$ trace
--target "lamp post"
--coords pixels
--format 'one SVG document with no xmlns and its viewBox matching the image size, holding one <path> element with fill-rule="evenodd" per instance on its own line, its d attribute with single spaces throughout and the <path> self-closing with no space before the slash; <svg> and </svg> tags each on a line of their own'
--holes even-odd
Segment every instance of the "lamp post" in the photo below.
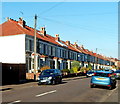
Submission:
<svg viewBox="0 0 120 104">
<path fill-rule="evenodd" d="M 37 15 L 35 15 L 34 22 L 34 79 L 36 82 L 36 25 L 37 19 Z"/>
<path fill-rule="evenodd" d="M 96 49 L 96 53 L 95 64 L 95 69 L 97 69 L 97 47 Z"/>
</svg>

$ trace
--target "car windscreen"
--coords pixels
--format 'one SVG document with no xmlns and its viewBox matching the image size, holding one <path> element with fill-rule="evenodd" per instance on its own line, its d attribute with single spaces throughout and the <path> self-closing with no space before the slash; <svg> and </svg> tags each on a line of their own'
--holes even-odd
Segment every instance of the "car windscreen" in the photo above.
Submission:
<svg viewBox="0 0 120 104">
<path fill-rule="evenodd" d="M 42 71 L 41 75 L 50 75 L 54 74 L 54 71 L 52 70 L 45 70 L 43 71 Z"/>
<path fill-rule="evenodd" d="M 108 77 L 108 74 L 110 73 L 96 73 L 95 76 L 107 77 Z"/>
</svg>

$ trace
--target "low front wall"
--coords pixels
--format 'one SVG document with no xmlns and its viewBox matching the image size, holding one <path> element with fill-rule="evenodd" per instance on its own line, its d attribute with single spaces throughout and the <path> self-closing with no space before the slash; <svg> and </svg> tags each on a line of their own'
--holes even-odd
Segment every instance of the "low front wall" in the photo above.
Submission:
<svg viewBox="0 0 120 104">
<path fill-rule="evenodd" d="M 35 79 L 34 78 L 34 73 L 26 73 L 26 79 L 31 80 Z M 37 79 L 40 73 L 36 73 L 36 77 Z"/>
</svg>

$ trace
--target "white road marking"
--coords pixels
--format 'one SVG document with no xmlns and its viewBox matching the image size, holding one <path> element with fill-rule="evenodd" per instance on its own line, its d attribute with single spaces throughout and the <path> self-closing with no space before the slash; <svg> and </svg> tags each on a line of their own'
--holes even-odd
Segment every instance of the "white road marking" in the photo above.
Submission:
<svg viewBox="0 0 120 104">
<path fill-rule="evenodd" d="M 37 95 L 35 96 L 38 97 L 48 94 L 56 92 L 56 90 L 54 90 L 52 91 L 47 92 Z"/>
<path fill-rule="evenodd" d="M 20 100 L 16 100 L 18 101 L 14 101 L 10 103 L 7 104 L 14 104 L 22 101 Z"/>
</svg>

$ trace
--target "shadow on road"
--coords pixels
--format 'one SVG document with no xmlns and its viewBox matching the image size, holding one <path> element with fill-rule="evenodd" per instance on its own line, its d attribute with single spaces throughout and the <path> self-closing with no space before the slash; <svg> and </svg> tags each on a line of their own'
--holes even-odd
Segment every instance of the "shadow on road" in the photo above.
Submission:
<svg viewBox="0 0 120 104">
<path fill-rule="evenodd" d="M 4 89 L 0 89 L 0 91 L 12 90 L 11 89 L 13 88 L 2 88 Z"/>
<path fill-rule="evenodd" d="M 81 79 L 85 79 L 87 77 L 85 76 L 81 77 L 72 77 L 69 79 L 65 79 L 65 81 L 76 80 Z"/>
</svg>

